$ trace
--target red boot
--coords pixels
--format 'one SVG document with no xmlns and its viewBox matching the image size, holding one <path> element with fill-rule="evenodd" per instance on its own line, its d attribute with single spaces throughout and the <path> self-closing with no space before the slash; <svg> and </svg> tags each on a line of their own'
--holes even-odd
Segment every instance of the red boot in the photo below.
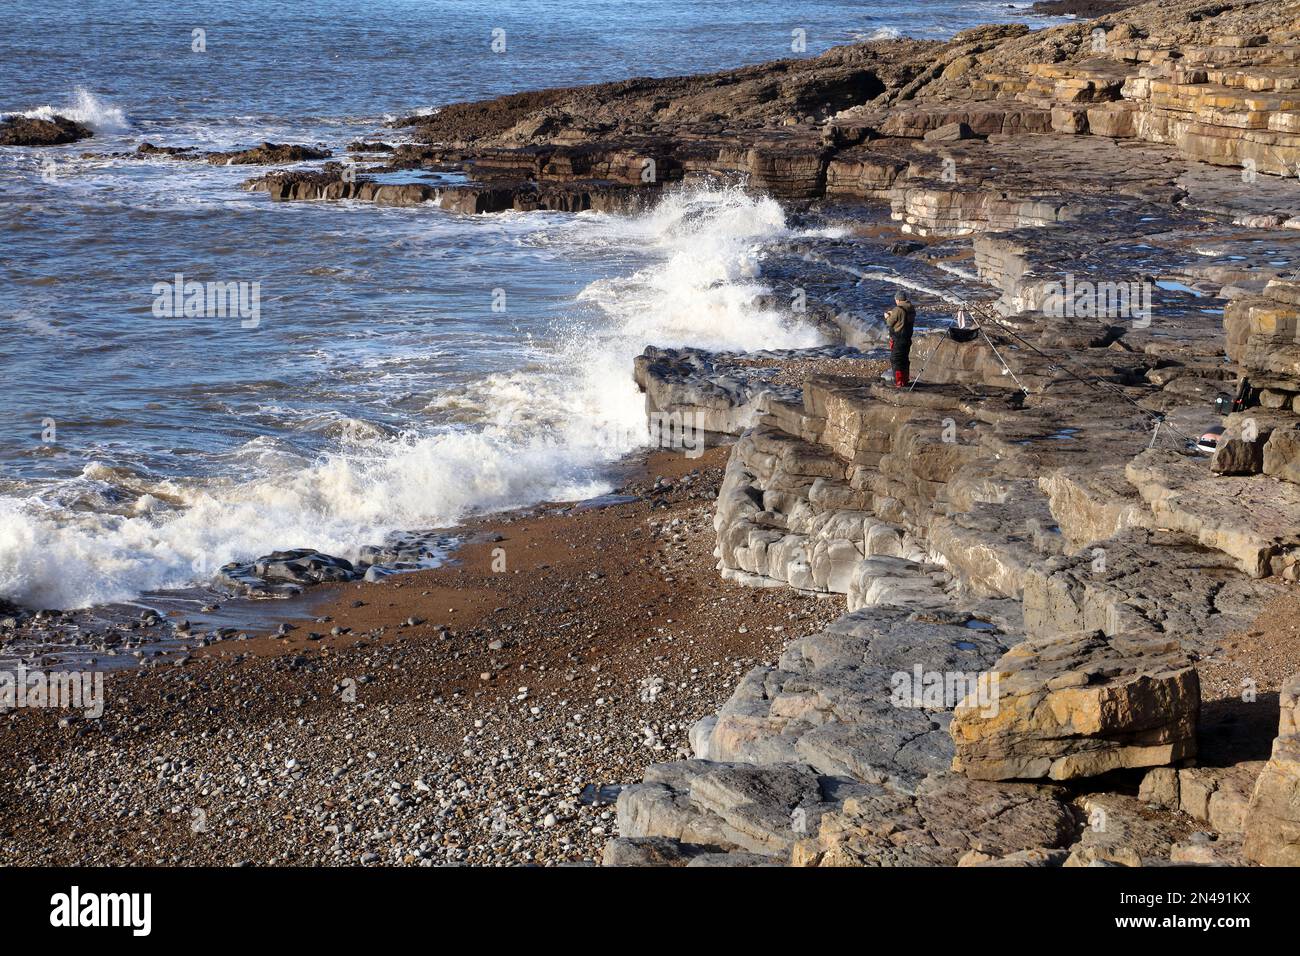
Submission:
<svg viewBox="0 0 1300 956">
<path fill-rule="evenodd" d="M 907 376 L 905 373 L 899 370 L 894 370 L 894 383 L 896 388 L 902 388 L 908 386 Z"/>
</svg>

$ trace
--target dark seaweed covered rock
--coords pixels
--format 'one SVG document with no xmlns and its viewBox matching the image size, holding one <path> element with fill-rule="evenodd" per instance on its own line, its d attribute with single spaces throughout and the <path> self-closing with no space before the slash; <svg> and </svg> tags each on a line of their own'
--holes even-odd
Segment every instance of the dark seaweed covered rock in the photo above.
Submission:
<svg viewBox="0 0 1300 956">
<path fill-rule="evenodd" d="M 54 116 L 49 119 L 13 115 L 0 120 L 0 146 L 50 146 L 72 143 L 93 136 L 93 131 L 89 127 L 62 116 Z"/>
</svg>

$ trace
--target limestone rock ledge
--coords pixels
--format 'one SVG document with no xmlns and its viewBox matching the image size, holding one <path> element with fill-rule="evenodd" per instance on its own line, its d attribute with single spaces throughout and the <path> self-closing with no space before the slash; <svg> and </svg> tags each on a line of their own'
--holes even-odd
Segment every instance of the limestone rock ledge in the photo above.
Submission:
<svg viewBox="0 0 1300 956">
<path fill-rule="evenodd" d="M 1189 459 L 1169 451 L 1150 450 L 1135 458 L 1127 467 L 1127 476 L 1153 510 L 1156 518 L 1168 526 L 1195 536 L 1204 545 L 1232 556 L 1244 572 L 1256 578 L 1274 574 L 1296 581 L 1300 568 L 1300 486 L 1259 476 L 1213 476 Z"/>
<path fill-rule="evenodd" d="M 1067 846 L 1077 830 L 1075 813 L 1054 788 L 1029 784 L 991 784 L 949 773 L 927 778 L 914 794 L 818 774 L 806 765 L 790 764 L 764 766 L 686 761 L 652 767 L 643 783 L 626 789 L 617 803 L 620 837 L 609 844 L 604 857 L 607 865 L 702 865 L 726 858 L 741 865 L 787 861 L 796 865 L 955 865 L 969 852 L 1001 857 L 1018 852 Z"/>
<path fill-rule="evenodd" d="M 700 758 L 760 764 L 804 762 L 823 774 L 843 776 L 908 792 L 929 774 L 948 770 L 954 753 L 947 727 L 952 701 L 926 700 L 915 674 L 983 673 L 1014 639 L 999 628 L 978 631 L 966 626 L 961 615 L 935 615 L 891 607 L 848 614 L 822 633 L 791 642 L 776 666 L 752 669 L 716 717 L 702 719 L 691 732 L 692 749 Z M 987 606 L 980 612 L 994 618 L 997 610 Z"/>
<path fill-rule="evenodd" d="M 1195 755 L 1200 696 L 1197 674 L 1180 652 L 1148 635 L 1108 637 L 1097 632 L 1025 641 L 1008 651 L 993 667 L 997 691 L 995 707 L 984 700 L 968 699 L 957 705 L 949 727 L 957 748 L 953 769 L 982 780 L 1049 779 L 1062 780 L 1099 775 L 1115 769 L 1163 765 Z"/>
<path fill-rule="evenodd" d="M 853 797 L 845 801 L 842 809 L 821 815 L 817 835 L 798 841 L 793 848 L 791 864 L 829 866 L 968 865 L 1035 853 L 1046 858 L 1051 851 L 1068 845 L 1076 829 L 1075 813 L 1055 788 L 1025 784 L 1000 784 L 972 780 L 954 773 L 927 778 L 912 798 L 890 793 Z"/>
<path fill-rule="evenodd" d="M 1300 675 L 1295 675 L 1284 686 L 1280 694 L 1279 736 L 1274 740 L 1271 756 L 1258 778 L 1246 816 L 1244 853 L 1250 859 L 1263 865 L 1276 866 L 1300 866 Z"/>
</svg>

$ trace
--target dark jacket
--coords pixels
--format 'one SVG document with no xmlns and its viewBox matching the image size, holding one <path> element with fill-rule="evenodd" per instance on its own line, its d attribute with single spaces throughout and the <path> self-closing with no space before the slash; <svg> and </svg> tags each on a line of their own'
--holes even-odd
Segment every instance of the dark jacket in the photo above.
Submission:
<svg viewBox="0 0 1300 956">
<path fill-rule="evenodd" d="M 910 343 L 913 333 L 915 314 L 915 308 L 909 301 L 897 305 L 885 315 L 885 321 L 892 335 L 896 339 Z"/>
</svg>

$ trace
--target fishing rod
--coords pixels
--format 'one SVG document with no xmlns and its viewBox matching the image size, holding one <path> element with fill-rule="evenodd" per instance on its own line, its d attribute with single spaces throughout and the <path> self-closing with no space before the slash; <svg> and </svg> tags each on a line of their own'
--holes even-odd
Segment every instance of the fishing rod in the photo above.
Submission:
<svg viewBox="0 0 1300 956">
<path fill-rule="evenodd" d="M 1062 372 L 1087 387 L 1102 394 L 1120 398 L 1151 419 L 1154 432 L 1158 434 L 1160 426 L 1166 427 L 1185 441 L 1192 442 L 1192 438 L 1169 423 L 1163 414 L 1144 408 L 1116 386 L 1098 379 L 1094 381 L 1078 374 L 1064 364 L 1065 360 L 1056 358 L 1044 352 L 984 307 L 971 302 L 953 290 L 951 285 L 940 282 L 940 286 L 946 286 L 947 295 L 939 295 L 948 302 L 955 302 L 960 308 L 973 313 L 970 318 L 1003 367 L 1025 394 L 1029 392 L 993 342 L 984 326 L 975 316 L 981 316 L 990 323 L 998 327 L 1007 338 L 1021 344 L 1041 357 L 1048 363 L 1048 368 Z M 922 367 L 923 372 L 938 346 L 936 342 Z M 895 270 L 889 270 L 899 279 L 904 278 Z"/>
<path fill-rule="evenodd" d="M 1101 394 L 1119 398 L 1150 419 L 1154 432 L 1163 426 L 1190 444 L 1193 439 L 1169 423 L 1163 414 L 1143 407 L 1116 386 L 1098 379 L 1090 380 L 1067 367 L 1063 358 L 1058 359 L 1044 352 L 984 307 L 971 302 L 953 290 L 952 284 L 940 281 L 941 291 L 934 293 L 941 299 L 973 313 L 971 320 L 1000 363 L 1026 396 L 1031 394 L 993 342 L 988 330 L 973 316 L 978 315 L 999 328 L 1008 341 L 1018 342 L 1044 359 L 1049 370 L 1058 370 L 1092 390 Z M 860 279 L 875 278 L 866 272 L 844 265 L 830 263 L 825 257 L 815 253 L 805 253 L 804 258 L 856 275 Z M 895 277 L 903 287 L 912 287 L 896 269 L 886 269 L 888 273 Z M 939 346 L 936 342 L 922 367 L 922 374 Z M 1085 366 L 1079 365 L 1088 374 L 1092 374 Z M 915 380 L 909 387 L 909 391 L 915 386 Z M 919 291 L 932 291 L 924 288 Z"/>
<path fill-rule="evenodd" d="M 1105 395 L 1117 397 L 1131 405 L 1144 415 L 1149 416 L 1157 433 L 1162 425 L 1189 443 L 1193 439 L 1169 423 L 1163 414 L 1143 407 L 1139 403 L 1116 386 L 1100 379 L 1090 380 L 1076 373 L 1062 363 L 1065 359 L 1055 360 L 1021 335 L 1014 329 L 986 310 L 971 305 L 972 310 L 983 316 L 1002 330 L 1004 334 L 1025 346 L 1048 362 L 1048 368 L 1061 371 L 1088 387 Z M 999 355 L 999 360 L 1006 364 Z M 977 327 L 983 328 L 976 322 Z"/>
</svg>

